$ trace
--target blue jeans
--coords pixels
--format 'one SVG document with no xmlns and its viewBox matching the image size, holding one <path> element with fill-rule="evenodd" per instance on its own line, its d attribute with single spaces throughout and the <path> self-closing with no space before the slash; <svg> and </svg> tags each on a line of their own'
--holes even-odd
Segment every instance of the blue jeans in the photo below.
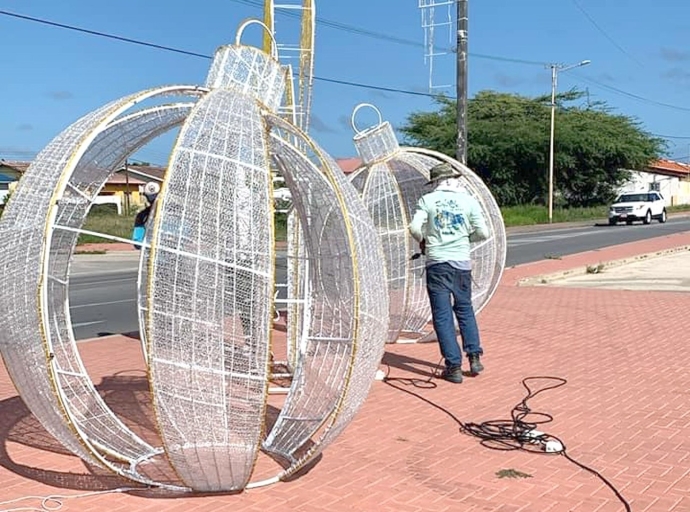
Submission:
<svg viewBox="0 0 690 512">
<path fill-rule="evenodd" d="M 446 368 L 452 368 L 460 366 L 462 361 L 462 354 L 456 336 L 453 313 L 457 319 L 465 353 L 469 356 L 475 354 L 483 354 L 480 342 L 479 333 L 472 304 L 472 282 L 470 270 L 459 270 L 447 263 L 438 263 L 426 268 L 427 291 L 429 296 L 433 320 L 433 324 L 439 343 L 441 353 L 445 360 Z"/>
</svg>

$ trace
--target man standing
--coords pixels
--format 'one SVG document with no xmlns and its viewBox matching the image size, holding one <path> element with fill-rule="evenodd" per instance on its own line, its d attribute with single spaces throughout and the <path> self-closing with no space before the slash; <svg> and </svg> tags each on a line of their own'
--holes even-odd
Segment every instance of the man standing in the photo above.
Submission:
<svg viewBox="0 0 690 512">
<path fill-rule="evenodd" d="M 419 242 L 422 253 L 426 254 L 426 279 L 434 326 L 446 367 L 442 374 L 443 378 L 454 383 L 461 383 L 463 379 L 461 368 L 462 354 L 457 340 L 453 315 L 457 318 L 464 349 L 470 363 L 470 373 L 475 376 L 484 369 L 479 358 L 483 353 L 472 302 L 472 290 L 470 242 L 485 240 L 489 233 L 479 202 L 462 188 L 460 181 L 461 173 L 445 162 L 430 169 L 430 184 L 436 184 L 435 190 L 426 194 L 419 200 L 415 214 L 409 228 L 411 235 Z"/>
</svg>

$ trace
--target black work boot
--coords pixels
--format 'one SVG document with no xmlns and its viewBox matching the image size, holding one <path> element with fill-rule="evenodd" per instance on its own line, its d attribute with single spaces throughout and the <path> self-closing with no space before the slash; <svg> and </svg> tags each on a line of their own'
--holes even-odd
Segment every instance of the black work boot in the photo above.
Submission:
<svg viewBox="0 0 690 512">
<path fill-rule="evenodd" d="M 480 360 L 480 354 L 469 354 L 468 357 L 470 364 L 470 372 L 473 376 L 477 375 L 484 370 L 484 368 Z"/>
<path fill-rule="evenodd" d="M 462 371 L 460 366 L 456 366 L 454 367 L 447 368 L 441 373 L 441 378 L 453 383 L 462 383 L 463 379 Z"/>
</svg>

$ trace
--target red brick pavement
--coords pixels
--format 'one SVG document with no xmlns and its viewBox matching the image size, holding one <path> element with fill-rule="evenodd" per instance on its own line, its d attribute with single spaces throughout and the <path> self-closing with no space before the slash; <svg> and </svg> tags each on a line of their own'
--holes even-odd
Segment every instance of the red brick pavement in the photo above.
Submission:
<svg viewBox="0 0 690 512">
<path fill-rule="evenodd" d="M 625 509 L 599 479 L 561 456 L 490 450 L 459 431 L 457 421 L 476 422 L 509 417 L 511 408 L 524 397 L 523 377 L 548 375 L 566 378 L 568 384 L 530 400 L 531 409 L 552 414 L 555 420 L 542 429 L 563 439 L 571 456 L 603 473 L 629 500 L 634 511 L 690 511 L 690 378 L 686 369 L 690 360 L 690 294 L 514 286 L 520 278 L 687 244 L 690 236 L 684 233 L 507 269 L 500 289 L 480 317 L 487 371 L 480 377 L 468 379 L 460 386 L 436 380 L 438 387 L 425 390 L 394 381 L 404 392 L 378 381 L 356 419 L 309 473 L 294 481 L 235 495 L 196 497 L 155 497 L 129 492 L 63 499 L 62 511 L 134 510 L 143 511 L 393 511 L 397 512 L 440 511 L 617 511 Z M 0 385 L 0 510 L 41 505 L 36 499 L 10 504 L 1 502 L 26 496 L 73 495 L 116 489 L 128 483 L 89 470 L 77 458 L 66 454 L 29 414 L 2 369 Z M 107 398 L 111 400 L 113 375 L 129 376 L 134 383 L 142 376 L 138 343 L 124 336 L 80 344 L 84 361 Z M 389 346 L 384 360 L 392 377 L 425 379 L 439 358 L 436 344 Z M 133 384 L 127 394 L 135 404 L 147 392 Z M 530 477 L 499 479 L 498 472 L 513 469 Z"/>
</svg>

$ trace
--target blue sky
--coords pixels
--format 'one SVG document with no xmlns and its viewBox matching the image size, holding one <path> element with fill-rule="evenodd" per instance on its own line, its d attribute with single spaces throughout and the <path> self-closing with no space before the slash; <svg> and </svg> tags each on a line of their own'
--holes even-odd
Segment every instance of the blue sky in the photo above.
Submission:
<svg viewBox="0 0 690 512">
<path fill-rule="evenodd" d="M 550 93 L 550 73 L 543 63 L 555 62 L 569 64 L 590 58 L 591 65 L 559 74 L 559 90 L 588 89 L 591 101 L 605 100 L 615 111 L 636 117 L 649 132 L 670 137 L 669 156 L 686 161 L 690 158 L 690 42 L 690 3 L 660 1 L 654 6 L 641 0 L 533 0 L 525 3 L 506 0 L 470 0 L 469 63 L 469 95 L 487 89 L 531 95 Z M 210 60 L 121 42 L 0 15 L 0 99 L 0 159 L 29 159 L 75 119 L 111 100 L 142 89 L 167 84 L 203 84 Z M 318 16 L 326 22 L 318 24 L 315 76 L 416 92 L 428 92 L 429 73 L 424 58 L 424 34 L 417 0 L 322 0 L 317 4 Z M 220 45 L 233 41 L 238 24 L 246 17 L 261 17 L 260 0 L 210 0 L 200 3 L 179 0 L 98 2 L 91 0 L 0 0 L 1 10 L 209 55 Z M 361 102 L 375 103 L 394 126 L 400 126 L 411 112 L 434 108 L 430 98 L 315 81 L 312 136 L 336 158 L 355 155 L 349 119 L 353 108 Z M 155 163 L 166 163 L 172 137 L 168 136 L 143 149 L 136 157 Z M 455 62 L 451 54 L 436 58 L 434 82 L 440 85 L 454 83 Z M 295 23 L 288 18 L 278 18 L 279 28 L 287 38 Z M 449 34 L 439 27 L 436 36 L 438 45 L 449 45 Z M 248 30 L 246 43 L 258 43 L 258 30 Z M 366 126 L 375 120 L 364 111 L 360 122 Z M 359 33 L 357 29 L 384 35 L 376 39 Z"/>
</svg>

